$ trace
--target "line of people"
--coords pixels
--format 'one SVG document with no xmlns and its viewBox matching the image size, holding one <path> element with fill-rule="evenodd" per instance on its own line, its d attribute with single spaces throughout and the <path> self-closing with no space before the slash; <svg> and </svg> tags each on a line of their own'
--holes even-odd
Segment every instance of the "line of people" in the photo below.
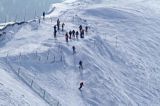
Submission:
<svg viewBox="0 0 160 106">
<path fill-rule="evenodd" d="M 71 30 L 68 32 L 66 32 L 65 37 L 66 42 L 69 42 L 69 38 L 70 40 L 74 39 L 72 40 L 79 40 L 77 39 L 82 38 L 83 39 L 85 35 L 85 32 L 87 35 L 88 31 L 88 26 L 84 26 L 86 27 L 84 29 L 82 25 L 79 26 L 79 31 Z M 55 39 L 57 35 L 57 31 L 60 31 L 60 21 L 58 18 L 57 23 L 58 24 L 54 25 L 54 37 Z M 79 69 L 82 70 L 83 70 L 83 63 L 81 59 L 79 62 Z M 76 48 L 77 47 L 73 46 L 72 45 L 73 55 L 76 54 Z M 81 80 L 79 90 L 81 90 L 84 85 L 84 82 L 82 81 Z M 65 25 L 63 22 L 61 26 L 61 31 L 64 31 L 64 27 Z"/>
<path fill-rule="evenodd" d="M 81 24 L 79 27 L 79 31 L 71 30 L 68 32 L 66 32 L 65 37 L 66 42 L 68 42 L 70 38 L 71 41 L 71 39 L 76 40 L 74 39 L 78 40 L 80 38 L 78 37 L 83 38 L 84 38 L 85 32 L 88 33 L 88 26 L 85 26 L 85 31 L 82 26 Z"/>
<path fill-rule="evenodd" d="M 60 31 L 60 20 L 58 18 L 57 23 L 58 24 L 54 25 L 54 38 L 58 37 L 57 36 L 57 31 Z M 62 23 L 61 28 L 62 31 L 64 31 L 64 27 L 65 25 L 66 24 Z"/>
</svg>

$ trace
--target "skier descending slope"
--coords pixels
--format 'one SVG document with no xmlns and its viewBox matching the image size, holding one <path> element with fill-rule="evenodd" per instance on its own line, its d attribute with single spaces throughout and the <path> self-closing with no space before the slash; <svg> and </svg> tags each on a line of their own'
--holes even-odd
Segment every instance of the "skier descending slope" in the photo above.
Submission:
<svg viewBox="0 0 160 106">
<path fill-rule="evenodd" d="M 73 52 L 73 56 L 76 52 L 76 51 L 75 48 L 76 50 L 75 46 L 72 46 Z"/>
<path fill-rule="evenodd" d="M 79 64 L 79 69 L 83 69 L 82 61 L 80 59 Z"/>
</svg>

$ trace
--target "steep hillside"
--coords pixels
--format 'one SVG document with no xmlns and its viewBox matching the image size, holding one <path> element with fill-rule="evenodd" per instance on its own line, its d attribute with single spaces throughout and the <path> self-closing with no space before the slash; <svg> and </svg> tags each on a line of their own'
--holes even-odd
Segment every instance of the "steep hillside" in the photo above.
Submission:
<svg viewBox="0 0 160 106">
<path fill-rule="evenodd" d="M 106 0 L 97 1 L 99 0 L 76 0 L 72 1 L 67 1 L 63 3 L 54 5 L 55 11 L 49 15 L 47 19 L 39 24 L 35 22 L 22 26 L 11 38 L 9 33 L 3 38 L 9 36 L 9 40 L 3 43 L 1 47 L 0 55 L 2 63 L 5 63 L 3 67 L 6 67 L 7 72 L 1 71 L 5 74 L 9 73 L 10 77 L 15 77 L 15 70 L 17 72 L 28 82 L 33 81 L 35 82 L 30 86 L 39 85 L 42 89 L 42 94 L 45 90 L 49 95 L 48 100 L 52 97 L 56 100 L 63 106 L 140 106 L 158 106 L 160 103 L 160 71 L 159 73 L 160 67 L 160 49 L 159 51 L 160 44 L 159 27 L 160 20 L 158 11 L 157 0 L 135 0 L 137 1 L 112 0 L 114 1 Z M 85 38 L 77 40 L 73 39 L 67 43 L 65 40 L 65 33 L 71 30 L 79 30 L 79 25 L 85 26 L 89 26 L 89 31 L 85 34 Z M 65 32 L 59 31 L 56 39 L 54 39 L 53 32 L 53 27 L 59 17 L 61 23 L 65 22 Z M 81 81 L 84 81 L 84 86 L 80 92 L 78 88 Z M 79 68 L 79 61 L 83 60 L 83 70 Z M 76 54 L 73 55 L 72 50 L 72 46 L 76 46 Z M 45 92 L 42 98 L 44 103 L 46 98 Z M 17 80 L 13 81 L 19 83 L 18 76 L 16 76 Z M 28 94 L 33 93 L 35 95 L 31 88 Z M 29 103 L 34 103 L 34 101 L 29 101 Z M 14 30 L 9 30 L 10 32 L 14 32 Z M 38 98 L 42 97 L 37 95 Z M 21 83 L 26 81 L 20 81 Z"/>
</svg>

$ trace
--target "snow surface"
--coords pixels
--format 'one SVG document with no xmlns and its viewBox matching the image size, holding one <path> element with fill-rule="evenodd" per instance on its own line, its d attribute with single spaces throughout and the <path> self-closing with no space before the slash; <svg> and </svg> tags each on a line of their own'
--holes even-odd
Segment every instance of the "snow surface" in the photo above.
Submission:
<svg viewBox="0 0 160 106">
<path fill-rule="evenodd" d="M 29 24 L 25 24 L 21 27 L 15 26 L 11 29 L 7 29 L 7 32 L 5 36 L 1 36 L 0 51 L 0 59 L 3 64 L 0 64 L 2 72 L 0 80 L 0 90 L 1 88 L 0 98 L 5 97 L 5 102 L 0 100 L 0 104 L 7 105 L 13 100 L 14 104 L 24 105 L 28 104 L 32 106 L 38 105 L 46 106 L 45 101 L 21 81 L 20 81 L 13 71 L 14 70 L 22 69 L 19 71 L 27 76 L 48 92 L 55 99 L 63 106 L 160 106 L 160 65 L 160 43 L 159 28 L 160 30 L 159 8 L 160 2 L 157 0 L 127 0 L 129 1 L 121 0 L 75 0 L 54 4 L 55 11 L 47 16 L 48 18 L 39 25 L 38 22 L 33 22 Z M 67 43 L 66 44 L 64 35 L 66 31 L 73 30 L 73 29 L 77 30 L 80 24 L 84 26 L 89 26 L 90 28 L 84 39 L 72 40 Z M 56 39 L 53 38 L 53 26 L 55 25 L 58 18 L 65 23 L 65 32 L 59 31 Z M 84 69 L 79 71 L 78 63 L 81 59 L 83 61 Z M 78 89 L 80 81 L 84 81 L 84 86 L 81 93 Z M 76 54 L 73 56 L 72 49 L 73 44 L 76 48 Z M 14 68 L 11 70 L 10 65 Z M 20 98 L 22 94 L 24 98 Z M 22 89 L 24 93 L 21 94 Z M 14 82 L 14 87 L 12 83 L 12 82 Z"/>
</svg>

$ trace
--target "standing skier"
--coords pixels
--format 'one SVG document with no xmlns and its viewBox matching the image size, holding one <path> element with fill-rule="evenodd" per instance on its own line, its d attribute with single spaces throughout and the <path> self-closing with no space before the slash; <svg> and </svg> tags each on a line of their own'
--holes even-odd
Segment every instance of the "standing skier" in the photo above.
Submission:
<svg viewBox="0 0 160 106">
<path fill-rule="evenodd" d="M 75 30 L 72 31 L 73 39 L 75 39 Z"/>
<path fill-rule="evenodd" d="M 81 33 L 82 27 L 82 25 L 79 26 L 79 30 Z"/>
<path fill-rule="evenodd" d="M 57 23 L 58 30 L 60 30 L 60 20 L 58 18 Z"/>
<path fill-rule="evenodd" d="M 69 39 L 72 39 L 72 31 L 70 29 L 69 34 Z"/>
<path fill-rule="evenodd" d="M 68 34 L 67 32 L 65 36 L 66 42 L 68 42 Z"/>
<path fill-rule="evenodd" d="M 45 12 L 43 12 L 43 20 L 45 20 Z"/>
<path fill-rule="evenodd" d="M 78 40 L 79 33 L 80 32 L 76 31 L 76 39 Z"/>
</svg>

